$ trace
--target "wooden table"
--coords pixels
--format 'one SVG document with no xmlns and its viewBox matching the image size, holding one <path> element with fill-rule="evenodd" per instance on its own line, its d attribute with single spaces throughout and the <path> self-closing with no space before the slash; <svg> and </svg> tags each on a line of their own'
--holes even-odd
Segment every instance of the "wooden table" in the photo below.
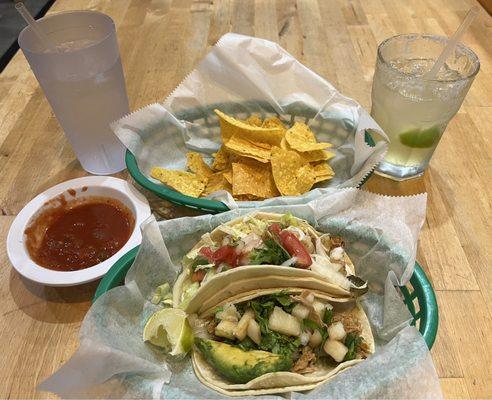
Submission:
<svg viewBox="0 0 492 400">
<path fill-rule="evenodd" d="M 370 91 L 377 45 L 382 40 L 397 33 L 416 32 L 450 35 L 458 25 L 474 1 L 456 0 L 298 0 L 256 1 L 204 0 L 58 0 L 49 12 L 88 8 L 109 14 L 116 22 L 131 109 L 164 99 L 223 34 L 230 31 L 266 38 L 278 42 L 303 63 L 330 81 L 343 93 L 370 109 Z M 440 311 L 439 333 L 432 354 L 445 396 L 449 398 L 492 398 L 492 179 L 492 135 L 492 18 L 483 12 L 463 39 L 478 55 L 482 63 L 481 70 L 460 111 L 450 124 L 424 178 L 399 184 L 373 175 L 366 186 L 366 190 L 393 195 L 413 194 L 425 191 L 429 193 L 427 218 L 420 239 L 418 259 L 431 279 L 437 294 Z M 53 396 L 35 391 L 35 385 L 48 376 L 69 358 L 78 345 L 78 330 L 91 301 L 97 283 L 71 288 L 47 288 L 26 281 L 12 270 L 3 244 L 0 248 L 0 316 L 0 398 L 48 398 Z M 11 221 L 27 201 L 43 190 L 59 182 L 84 175 L 23 55 L 19 52 L 0 76 L 0 241 L 4 244 Z M 183 210 L 165 210 L 167 217 L 181 215 Z"/>
</svg>

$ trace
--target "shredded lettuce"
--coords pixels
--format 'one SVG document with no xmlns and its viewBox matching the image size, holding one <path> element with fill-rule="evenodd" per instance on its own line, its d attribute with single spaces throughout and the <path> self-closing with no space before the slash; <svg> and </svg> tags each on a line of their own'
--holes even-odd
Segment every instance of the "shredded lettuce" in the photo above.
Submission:
<svg viewBox="0 0 492 400">
<path fill-rule="evenodd" d="M 171 305 L 172 307 L 172 294 L 171 289 L 169 283 L 165 283 L 157 287 L 155 291 L 151 300 L 152 305 L 153 304 L 157 304 L 161 303 L 164 305 Z"/>
<path fill-rule="evenodd" d="M 297 227 L 299 224 L 298 220 L 290 213 L 288 213 L 281 216 L 280 223 L 284 228 L 291 227 L 289 226 Z"/>
<path fill-rule="evenodd" d="M 183 288 L 182 301 L 180 305 L 180 309 L 185 309 L 191 299 L 199 289 L 199 283 L 197 282 L 193 282 L 191 283 L 185 284 Z"/>
<path fill-rule="evenodd" d="M 230 226 L 226 225 L 222 225 L 218 227 L 219 231 L 221 231 L 232 237 L 233 240 L 236 241 L 243 238 L 243 237 L 247 236 L 248 232 L 243 229 L 242 228 L 242 224 L 236 224 L 238 225 Z"/>
<path fill-rule="evenodd" d="M 258 219 L 253 216 L 248 215 L 243 218 L 241 222 L 235 225 L 234 227 L 242 232 L 242 233 L 247 234 L 254 233 L 258 235 L 258 236 L 262 236 L 267 229 L 269 224 L 265 221 Z"/>
</svg>

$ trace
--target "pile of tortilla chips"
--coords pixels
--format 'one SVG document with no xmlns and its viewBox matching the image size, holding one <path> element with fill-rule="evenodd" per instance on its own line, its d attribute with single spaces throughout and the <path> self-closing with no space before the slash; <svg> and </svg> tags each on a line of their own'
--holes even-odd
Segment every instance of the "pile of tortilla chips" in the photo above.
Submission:
<svg viewBox="0 0 492 400">
<path fill-rule="evenodd" d="M 183 194 L 195 197 L 204 197 L 218 190 L 225 190 L 231 193 L 236 200 L 260 200 L 283 195 L 300 195 L 310 190 L 315 183 L 331 179 L 335 173 L 326 161 L 335 155 L 325 150 L 333 145 L 329 143 L 318 142 L 313 132 L 304 123 L 296 122 L 289 129 L 275 116 L 262 121 L 258 116 L 253 115 L 244 121 L 233 118 L 215 109 L 220 121 L 221 134 L 223 143 L 218 152 L 214 154 L 214 160 L 210 167 L 198 152 L 187 153 L 187 167 L 191 172 L 172 170 L 156 167 L 151 169 L 151 176 Z"/>
</svg>

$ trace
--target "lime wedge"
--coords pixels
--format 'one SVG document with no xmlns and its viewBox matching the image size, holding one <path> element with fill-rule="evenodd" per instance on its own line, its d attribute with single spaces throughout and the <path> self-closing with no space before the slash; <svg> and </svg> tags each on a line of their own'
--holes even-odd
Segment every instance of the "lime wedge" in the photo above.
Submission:
<svg viewBox="0 0 492 400">
<path fill-rule="evenodd" d="M 172 355 L 180 355 L 185 354 L 191 349 L 193 341 L 193 336 L 191 328 L 187 319 L 187 314 L 181 309 L 167 308 L 158 311 L 151 316 L 144 327 L 143 336 L 143 340 L 164 349 Z"/>
<path fill-rule="evenodd" d="M 404 145 L 413 148 L 429 148 L 435 145 L 438 141 L 440 137 L 441 133 L 440 129 L 436 126 L 430 128 L 421 130 L 422 129 L 413 129 L 399 135 L 400 142 Z"/>
</svg>

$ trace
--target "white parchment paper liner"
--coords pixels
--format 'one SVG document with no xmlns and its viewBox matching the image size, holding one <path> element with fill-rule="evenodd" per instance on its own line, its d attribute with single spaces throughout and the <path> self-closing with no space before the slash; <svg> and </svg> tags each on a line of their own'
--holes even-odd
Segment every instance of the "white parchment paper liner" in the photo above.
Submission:
<svg viewBox="0 0 492 400">
<path fill-rule="evenodd" d="M 370 291 L 362 300 L 369 317 L 377 343 L 376 354 L 312 392 L 291 394 L 293 398 L 442 398 L 436 373 L 425 343 L 417 330 L 408 325 L 411 317 L 392 283 L 406 284 L 412 274 L 415 258 L 417 238 L 425 216 L 426 194 L 409 197 L 386 197 L 354 189 L 343 189 L 322 196 L 303 205 L 272 205 L 262 210 L 276 212 L 290 212 L 307 220 L 320 230 L 344 236 L 346 248 L 360 275 L 370 281 Z M 73 357 L 57 372 L 38 388 L 57 393 L 64 397 L 144 398 L 220 398 L 219 394 L 203 386 L 195 377 L 188 358 L 180 362 L 172 362 L 142 342 L 142 331 L 148 316 L 158 308 L 149 302 L 156 287 L 166 281 L 172 283 L 179 272 L 181 258 L 199 239 L 202 234 L 231 219 L 252 211 L 241 209 L 213 216 L 187 217 L 157 223 L 152 217 L 142 225 L 143 241 L 135 262 L 126 276 L 125 285 L 111 290 L 103 295 L 95 302 L 85 318 L 80 333 L 81 345 Z"/>
<path fill-rule="evenodd" d="M 357 187 L 383 157 L 386 151 L 388 138 L 377 124 L 357 102 L 340 94 L 330 83 L 304 66 L 276 43 L 252 37 L 229 33 L 223 36 L 198 65 L 162 104 L 152 104 L 129 115 L 112 124 L 112 128 L 121 141 L 135 155 L 140 171 L 150 179 L 150 170 L 154 165 L 172 169 L 186 169 L 186 152 L 192 150 L 201 151 L 206 159 L 219 148 L 221 141 L 217 117 L 209 107 L 212 105 L 239 118 L 245 118 L 253 112 L 264 117 L 277 113 L 291 125 L 290 114 L 309 109 L 311 116 L 308 122 L 320 141 L 330 141 L 337 156 L 329 161 L 336 174 L 332 180 L 318 184 L 317 194 L 324 193 L 323 188 Z M 366 129 L 378 132 L 380 139 L 374 147 L 367 146 L 364 138 Z M 223 192 L 210 197 L 222 201 L 231 208 L 238 206 L 235 201 Z M 254 206 L 259 202 L 240 202 L 242 206 Z M 304 203 L 311 193 L 299 197 L 299 202 Z M 306 118 L 298 118 L 304 123 Z"/>
</svg>

